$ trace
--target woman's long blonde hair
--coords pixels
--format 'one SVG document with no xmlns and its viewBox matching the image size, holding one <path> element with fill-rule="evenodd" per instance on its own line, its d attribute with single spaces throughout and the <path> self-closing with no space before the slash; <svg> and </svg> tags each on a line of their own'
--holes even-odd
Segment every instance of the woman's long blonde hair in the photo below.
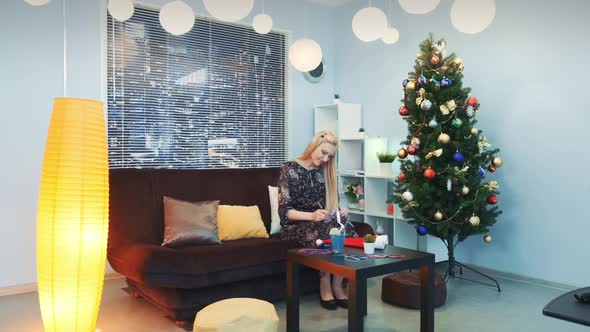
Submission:
<svg viewBox="0 0 590 332">
<path fill-rule="evenodd" d="M 336 166 L 335 156 L 329 159 L 327 163 L 323 166 L 324 170 L 325 185 L 326 197 L 325 196 L 326 204 L 325 209 L 329 211 L 333 211 L 338 209 L 338 196 L 337 189 Z M 314 150 L 323 143 L 326 142 L 338 147 L 338 139 L 330 130 L 325 130 L 317 133 L 313 138 L 305 150 L 298 158 L 300 160 L 306 160 L 310 159 Z"/>
</svg>

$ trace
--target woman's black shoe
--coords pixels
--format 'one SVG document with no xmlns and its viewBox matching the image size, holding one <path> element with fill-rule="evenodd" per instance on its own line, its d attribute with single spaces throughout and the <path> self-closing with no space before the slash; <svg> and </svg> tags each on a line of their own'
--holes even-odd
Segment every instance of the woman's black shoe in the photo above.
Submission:
<svg viewBox="0 0 590 332">
<path fill-rule="evenodd" d="M 349 302 L 348 299 L 335 299 L 336 305 L 342 308 L 343 308 L 347 309 L 348 307 Z"/>
<path fill-rule="evenodd" d="M 331 300 L 324 300 L 320 298 L 320 303 L 322 307 L 328 310 L 336 310 L 338 307 L 337 301 L 333 299 Z"/>
</svg>

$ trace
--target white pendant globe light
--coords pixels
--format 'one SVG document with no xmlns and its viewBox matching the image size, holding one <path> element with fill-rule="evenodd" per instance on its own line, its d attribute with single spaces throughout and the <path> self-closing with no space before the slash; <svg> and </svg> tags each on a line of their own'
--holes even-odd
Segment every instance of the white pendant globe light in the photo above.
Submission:
<svg viewBox="0 0 590 332">
<path fill-rule="evenodd" d="M 122 22 L 127 20 L 133 15 L 134 11 L 134 6 L 132 0 L 109 0 L 107 8 L 110 15 L 116 20 Z"/>
<path fill-rule="evenodd" d="M 26 0 L 24 1 L 30 5 L 35 6 L 40 6 L 45 5 L 51 1 L 49 0 Z"/>
<path fill-rule="evenodd" d="M 254 5 L 254 0 L 203 0 L 206 9 L 210 15 L 219 20 L 227 22 L 235 22 L 240 20 L 248 16 L 252 10 Z"/>
<path fill-rule="evenodd" d="M 384 12 L 378 8 L 374 7 L 366 7 L 357 12 L 353 17 L 352 26 L 353 33 L 362 41 L 368 42 L 376 40 L 382 37 L 388 25 L 387 18 Z"/>
<path fill-rule="evenodd" d="M 434 10 L 439 4 L 441 0 L 399 0 L 399 3 L 403 10 L 411 14 L 425 14 L 430 12 Z"/>
<path fill-rule="evenodd" d="M 178 0 L 167 3 L 160 9 L 159 17 L 160 23 L 166 31 L 174 35 L 181 35 L 191 30 L 194 24 L 195 20 L 193 9 L 183 1 Z"/>
<path fill-rule="evenodd" d="M 486 29 L 493 21 L 495 17 L 496 9 L 495 0 L 455 0 L 451 8 L 451 21 L 454 27 L 459 31 L 468 34 L 476 34 Z"/>
<path fill-rule="evenodd" d="M 321 63 L 323 54 L 320 45 L 315 41 L 311 39 L 306 38 L 295 41 L 289 48 L 289 59 L 291 64 L 298 70 L 302 72 L 307 72 L 312 70 L 318 67 Z"/>
<path fill-rule="evenodd" d="M 253 27 L 256 32 L 260 34 L 266 34 L 270 32 L 272 28 L 273 24 L 273 22 L 272 17 L 266 14 L 259 14 L 254 17 L 253 22 Z"/>
<path fill-rule="evenodd" d="M 400 37 L 399 31 L 395 28 L 394 27 L 390 27 L 385 30 L 385 31 L 381 39 L 386 44 L 394 44 L 399 41 L 399 37 Z"/>
</svg>

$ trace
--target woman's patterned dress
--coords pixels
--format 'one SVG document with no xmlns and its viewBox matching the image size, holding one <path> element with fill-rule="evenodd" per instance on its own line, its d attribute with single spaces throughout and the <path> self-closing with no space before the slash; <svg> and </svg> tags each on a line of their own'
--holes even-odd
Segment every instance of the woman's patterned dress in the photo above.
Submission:
<svg viewBox="0 0 590 332">
<path fill-rule="evenodd" d="M 312 169 L 308 169 L 293 160 L 282 165 L 278 186 L 279 194 L 279 211 L 281 227 L 281 238 L 287 240 L 293 240 L 297 242 L 299 246 L 309 248 L 316 248 L 316 239 L 329 239 L 329 232 L 331 228 L 340 228 L 335 216 L 324 221 L 318 221 L 314 222 L 306 221 L 292 221 L 287 218 L 288 211 L 292 209 L 304 212 L 313 212 L 319 209 L 324 209 L 325 205 L 325 182 L 323 168 Z M 351 224 L 347 224 L 347 237 L 358 237 Z M 341 218 L 342 223 L 347 222 L 346 218 Z"/>
</svg>

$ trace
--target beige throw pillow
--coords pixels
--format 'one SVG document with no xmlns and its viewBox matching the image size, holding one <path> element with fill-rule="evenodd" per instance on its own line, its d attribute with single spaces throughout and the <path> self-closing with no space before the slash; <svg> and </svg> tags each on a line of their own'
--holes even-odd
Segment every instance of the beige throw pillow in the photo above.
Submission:
<svg viewBox="0 0 590 332">
<path fill-rule="evenodd" d="M 162 246 L 175 247 L 190 245 L 205 244 L 217 244 L 222 242 L 218 239 L 217 212 L 219 201 L 188 202 L 164 196 L 163 200 L 164 204 L 164 222 L 165 226 Z"/>
<path fill-rule="evenodd" d="M 219 239 L 223 241 L 250 238 L 268 238 L 269 236 L 264 225 L 258 206 L 241 206 L 219 205 L 217 214 L 219 230 Z"/>
</svg>

